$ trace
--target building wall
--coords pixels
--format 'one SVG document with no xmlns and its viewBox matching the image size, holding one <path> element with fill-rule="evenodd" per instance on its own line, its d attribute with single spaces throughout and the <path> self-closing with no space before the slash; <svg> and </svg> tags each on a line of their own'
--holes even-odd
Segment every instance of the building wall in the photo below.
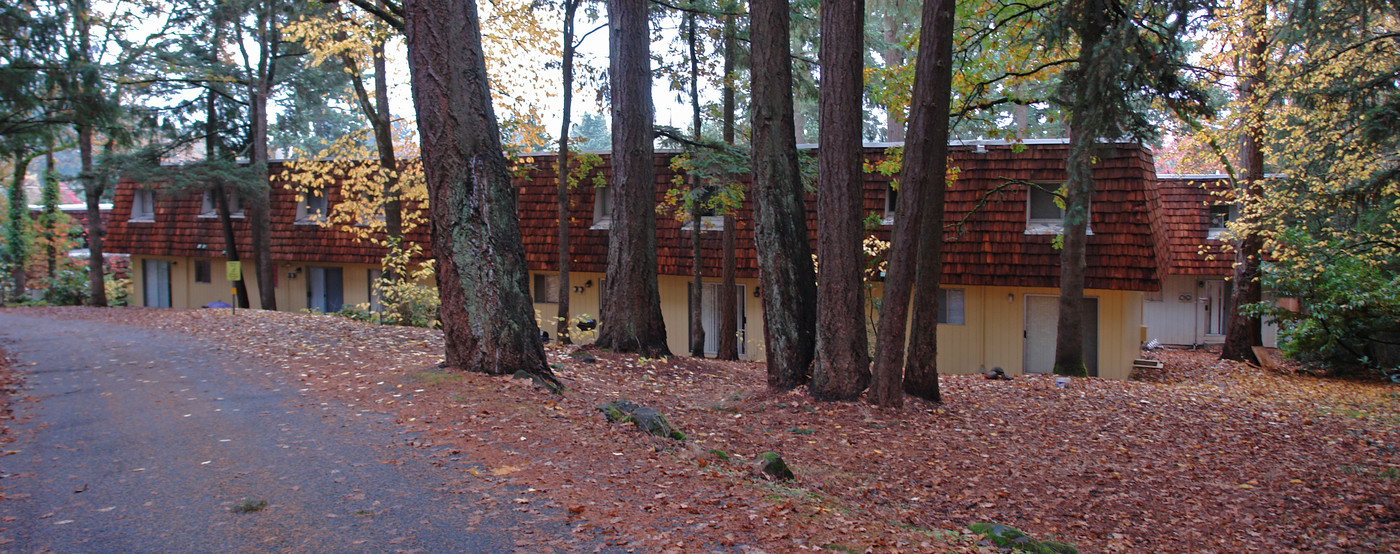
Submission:
<svg viewBox="0 0 1400 554">
<path fill-rule="evenodd" d="M 1223 334 L 1207 332 L 1205 304 L 1202 299 L 1210 288 L 1217 286 L 1229 286 L 1229 282 L 1218 276 L 1168 275 L 1162 281 L 1163 285 L 1161 294 L 1149 293 L 1143 301 L 1143 324 L 1147 329 L 1147 340 L 1155 339 L 1165 345 L 1184 346 L 1221 344 L 1225 338 Z M 1277 326 L 1265 322 L 1263 329 L 1263 345 L 1273 347 L 1277 342 Z"/>
<path fill-rule="evenodd" d="M 145 306 L 144 289 L 145 267 L 143 261 L 147 259 L 171 261 L 171 308 L 199 308 L 216 301 L 233 303 L 232 286 L 226 275 L 227 263 L 224 259 L 133 255 L 132 260 L 132 306 Z M 344 307 L 369 302 L 369 270 L 379 267 L 365 264 L 327 264 L 278 262 L 276 295 L 279 311 L 300 311 L 308 308 L 306 273 L 309 266 L 336 267 L 342 268 L 342 298 Z M 259 307 L 259 289 L 256 280 L 256 267 L 249 261 L 242 261 L 242 271 L 251 307 Z M 210 283 L 198 283 L 195 279 L 195 260 L 209 259 L 211 268 Z"/>
</svg>

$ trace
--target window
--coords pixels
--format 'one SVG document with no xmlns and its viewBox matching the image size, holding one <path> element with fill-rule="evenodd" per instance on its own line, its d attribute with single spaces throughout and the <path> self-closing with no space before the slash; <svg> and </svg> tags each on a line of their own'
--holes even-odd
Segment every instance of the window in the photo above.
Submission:
<svg viewBox="0 0 1400 554">
<path fill-rule="evenodd" d="M 154 191 L 147 189 L 139 189 L 135 191 L 133 199 L 131 217 L 132 221 L 154 221 Z"/>
<path fill-rule="evenodd" d="M 938 292 L 938 324 L 963 325 L 965 321 L 964 315 L 965 293 L 964 289 L 948 289 L 940 288 Z"/>
<path fill-rule="evenodd" d="M 1057 235 L 1063 233 L 1065 210 L 1063 206 L 1064 200 L 1060 195 L 1066 194 L 1063 185 L 1041 183 L 1027 187 L 1027 224 L 1025 234 L 1030 235 Z M 1092 226 L 1087 226 L 1086 234 L 1093 235 Z"/>
<path fill-rule="evenodd" d="M 611 191 L 611 186 L 594 187 L 594 204 L 593 208 L 594 214 L 592 229 L 609 229 L 611 225 L 612 204 Z"/>
<path fill-rule="evenodd" d="M 898 191 L 891 182 L 886 188 L 884 214 L 881 225 L 892 225 L 897 208 L 898 195 Z"/>
<path fill-rule="evenodd" d="M 560 283 L 558 274 L 534 274 L 534 302 L 556 304 L 559 302 L 559 289 Z"/>
<path fill-rule="evenodd" d="M 199 217 L 218 217 L 218 208 L 214 199 L 212 191 L 206 190 L 203 195 Z M 234 194 L 229 194 L 227 197 L 231 217 L 243 217 L 244 212 L 242 207 L 240 198 Z"/>
<path fill-rule="evenodd" d="M 1207 239 L 1221 239 L 1228 231 L 1228 223 L 1238 218 L 1238 208 L 1233 204 L 1217 204 L 1209 207 L 1209 218 Z"/>
<path fill-rule="evenodd" d="M 208 260 L 194 260 L 194 279 L 196 283 L 212 283 L 212 279 L 211 262 Z"/>
<path fill-rule="evenodd" d="M 1037 187 L 1029 187 L 1029 193 L 1028 220 L 1033 223 L 1052 223 L 1058 225 L 1062 223 L 1064 215 L 1064 208 L 1060 206 L 1057 195 L 1048 189 L 1048 184 Z"/>
<path fill-rule="evenodd" d="M 170 274 L 171 262 L 167 260 L 144 259 L 142 266 L 143 305 L 147 307 L 160 307 L 167 308 L 171 307 L 171 283 Z"/>
<path fill-rule="evenodd" d="M 302 202 L 298 206 L 296 222 L 302 224 L 317 223 L 325 218 L 327 210 L 327 201 L 323 192 L 317 191 L 305 195 Z"/>
</svg>

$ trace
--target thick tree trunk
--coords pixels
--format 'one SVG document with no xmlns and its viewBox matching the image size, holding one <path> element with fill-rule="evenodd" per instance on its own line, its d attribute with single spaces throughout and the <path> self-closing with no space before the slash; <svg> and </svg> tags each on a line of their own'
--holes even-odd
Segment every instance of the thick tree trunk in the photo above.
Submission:
<svg viewBox="0 0 1400 554">
<path fill-rule="evenodd" d="M 868 340 L 864 319 L 862 226 L 862 110 L 852 108 L 861 105 L 863 85 L 863 64 L 864 0 L 823 0 L 820 7 L 821 45 L 819 56 L 822 69 L 819 96 L 818 232 L 817 311 L 816 345 L 810 390 L 813 397 L 822 400 L 855 400 L 870 383 Z"/>
<path fill-rule="evenodd" d="M 562 119 L 557 162 L 557 184 L 556 207 L 557 218 L 559 283 L 556 322 L 556 333 L 559 344 L 572 344 L 569 328 L 571 291 L 570 282 L 571 259 L 570 254 L 568 181 L 569 163 L 569 137 L 574 74 L 573 60 L 574 56 L 574 21 L 579 0 L 566 0 L 564 4 L 562 68 Z"/>
<path fill-rule="evenodd" d="M 270 185 L 268 173 L 268 121 L 267 104 L 275 71 L 276 35 L 271 6 L 258 6 L 258 34 L 260 54 L 255 76 L 250 84 L 251 164 L 255 169 L 256 192 L 246 210 L 250 222 L 253 254 L 259 288 L 260 308 L 266 310 L 276 310 L 276 268 L 272 259 L 270 229 Z"/>
<path fill-rule="evenodd" d="M 692 274 L 690 324 L 690 352 L 692 357 L 703 358 L 706 335 L 703 325 L 702 237 L 703 229 L 701 201 L 704 195 L 699 193 L 704 184 L 691 175 L 689 181 L 692 193 L 691 211 L 690 215 L 693 231 L 691 235 L 691 256 Z M 689 50 L 690 80 L 690 92 L 692 112 L 692 132 L 697 142 L 702 136 L 701 108 L 698 93 L 699 74 L 695 14 L 688 14 L 687 37 Z"/>
<path fill-rule="evenodd" d="M 1068 177 L 1063 224 L 1063 245 L 1060 252 L 1060 289 L 1054 369 L 1055 375 L 1088 376 L 1085 364 L 1082 308 L 1086 262 L 1085 256 L 1087 239 L 1086 233 L 1090 219 L 1090 203 L 1094 190 L 1092 172 L 1095 138 L 1088 133 L 1081 133 L 1071 128 L 1071 142 L 1068 160 Z"/>
<path fill-rule="evenodd" d="M 448 366 L 492 374 L 511 374 L 521 370 L 553 381 L 534 316 L 514 193 L 499 138 L 499 129 L 492 107 L 475 3 L 411 0 L 405 4 L 405 32 L 429 201 L 434 253 Z"/>
<path fill-rule="evenodd" d="M 603 305 L 597 346 L 620 352 L 635 352 L 647 357 L 667 357 L 671 355 L 667 345 L 665 325 L 661 313 L 657 280 L 653 127 L 654 112 L 651 95 L 648 14 L 648 3 L 644 0 L 609 0 L 610 73 L 613 114 L 612 172 L 613 204 L 604 295 L 608 298 Z"/>
<path fill-rule="evenodd" d="M 903 392 L 935 402 L 941 401 L 937 369 L 937 293 L 941 278 L 943 205 L 946 186 L 951 80 L 951 53 L 954 16 L 954 0 L 927 0 L 922 9 L 921 31 L 909 123 L 910 137 L 905 146 L 891 248 L 886 256 L 888 260 L 869 400 L 880 406 L 898 408 L 903 404 Z M 910 333 L 906 355 L 906 324 L 908 320 L 910 291 L 918 286 L 914 332 Z"/>
<path fill-rule="evenodd" d="M 105 288 L 105 275 L 103 261 L 103 243 L 105 231 L 102 222 L 100 205 L 106 179 L 99 179 L 95 172 L 92 149 L 93 129 L 90 124 L 78 124 L 77 131 L 82 171 L 82 181 L 84 185 L 87 217 L 89 294 L 88 305 L 98 307 L 106 307 L 108 303 Z"/>
<path fill-rule="evenodd" d="M 802 182 L 799 171 L 795 139 L 792 87 L 792 68 L 789 42 L 791 14 L 787 0 L 754 0 L 751 4 L 752 67 L 759 69 L 752 72 L 752 204 L 754 213 L 755 239 L 765 326 L 765 340 L 769 390 L 788 391 L 807 382 L 814 353 L 816 288 Z"/>
<path fill-rule="evenodd" d="M 1249 111 L 1245 115 L 1245 130 L 1241 143 L 1240 155 L 1245 175 L 1245 183 L 1236 192 L 1239 211 L 1243 215 L 1242 236 L 1236 245 L 1234 271 L 1231 281 L 1232 291 L 1226 335 L 1220 358 L 1258 363 L 1252 347 L 1262 345 L 1262 323 L 1260 317 L 1247 315 L 1241 307 L 1262 301 L 1260 264 L 1263 245 L 1263 238 L 1255 227 L 1257 217 L 1249 207 L 1260 201 L 1263 193 L 1264 165 L 1262 146 L 1264 100 L 1259 94 L 1259 88 L 1264 85 L 1266 40 L 1258 30 L 1265 18 L 1263 2 L 1256 2 L 1245 27 L 1245 38 L 1250 47 L 1244 64 L 1247 74 L 1239 93 L 1249 106 Z"/>
<path fill-rule="evenodd" d="M 723 360 L 738 360 L 738 305 L 736 280 L 736 219 L 731 212 L 725 211 L 721 240 L 722 246 L 722 263 L 719 305 L 719 320 L 716 358 Z M 728 146 L 734 143 L 735 104 L 733 83 L 731 79 L 735 68 L 735 31 L 734 16 L 726 15 L 724 19 L 724 84 L 722 90 L 722 139 Z"/>
</svg>

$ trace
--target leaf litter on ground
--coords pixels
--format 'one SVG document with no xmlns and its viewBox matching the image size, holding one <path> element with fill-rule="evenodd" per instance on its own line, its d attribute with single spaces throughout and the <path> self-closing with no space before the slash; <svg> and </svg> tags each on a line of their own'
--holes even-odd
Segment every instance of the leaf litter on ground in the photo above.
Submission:
<svg viewBox="0 0 1400 554">
<path fill-rule="evenodd" d="M 583 363 L 568 355 L 577 347 L 547 346 L 547 355 L 568 392 L 554 396 L 522 380 L 442 369 L 442 333 L 423 329 L 369 325 L 337 317 L 248 310 L 233 316 L 224 311 L 44 309 L 54 317 L 92 318 L 180 331 L 207 342 L 222 355 L 246 357 L 281 371 L 273 379 L 296 381 L 309 403 L 337 401 L 353 411 L 391 415 L 433 462 L 462 469 L 463 479 L 486 479 L 523 488 L 512 509 L 555 512 L 579 534 L 600 537 L 608 544 L 659 552 L 841 549 L 884 552 L 985 551 L 965 529 L 978 521 L 1008 524 L 1038 538 L 1072 543 L 1084 551 L 1400 551 L 1400 397 L 1395 386 L 1272 372 L 1218 359 L 1210 352 L 1156 351 L 1165 368 L 1139 381 L 1076 379 L 1064 389 L 1042 375 L 995 381 L 976 376 L 941 376 L 944 404 L 909 399 L 903 412 L 886 412 L 864 403 L 816 403 L 802 390 L 772 395 L 766 391 L 763 364 L 677 358 L 663 361 L 591 350 L 598 363 Z M 659 409 L 689 438 L 684 444 L 607 423 L 595 406 L 621 397 Z M 750 472 L 752 459 L 768 451 L 780 453 L 797 475 L 791 482 L 767 482 Z"/>
</svg>

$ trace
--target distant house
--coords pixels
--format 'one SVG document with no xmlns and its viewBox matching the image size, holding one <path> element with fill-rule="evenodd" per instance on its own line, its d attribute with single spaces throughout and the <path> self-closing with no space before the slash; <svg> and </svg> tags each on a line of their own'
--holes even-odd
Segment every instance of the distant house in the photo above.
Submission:
<svg viewBox="0 0 1400 554">
<path fill-rule="evenodd" d="M 1234 252 L 1228 249 L 1228 222 L 1239 217 L 1237 205 L 1232 200 L 1230 184 L 1226 175 L 1159 175 L 1150 186 L 1153 222 L 1162 277 L 1162 290 L 1145 295 L 1144 322 L 1147 337 L 1166 345 L 1198 346 L 1222 343 L 1228 323 L 1232 289 L 1229 279 L 1233 275 Z M 1264 325 L 1264 344 L 1272 347 L 1276 341 L 1276 326 Z"/>
<path fill-rule="evenodd" d="M 1059 253 L 1053 245 L 1063 214 L 1051 193 L 1066 181 L 1067 142 L 1054 140 L 1023 143 L 981 142 L 954 145 L 951 157 L 959 175 L 947 194 L 945 261 L 939 318 L 941 370 L 953 373 L 969 373 L 1000 366 L 1010 373 L 1048 373 L 1053 360 L 1058 302 Z M 1125 379 L 1143 340 L 1143 299 L 1161 288 L 1148 196 L 1154 173 L 1151 153 L 1139 144 L 1121 143 L 1108 146 L 1095 168 L 1096 185 L 1088 243 L 1084 312 L 1087 317 L 1086 355 L 1092 375 Z M 194 307 L 229 298 L 229 285 L 224 279 L 224 245 L 216 217 L 203 211 L 200 193 L 171 196 L 123 180 L 117 189 L 114 214 L 108 232 L 108 249 L 133 255 L 136 305 Z M 298 203 L 293 192 L 274 181 L 272 196 L 272 231 L 279 309 L 333 311 L 346 304 L 368 302 L 383 252 L 367 243 L 353 243 L 346 233 L 317 226 L 302 215 L 339 202 L 339 192 L 331 189 L 324 201 L 312 199 Z M 542 329 L 554 336 L 558 295 L 556 185 L 552 153 L 525 154 L 520 161 L 532 167 L 516 180 L 523 241 L 530 270 L 529 284 Z M 610 220 L 609 189 L 583 185 L 571 191 L 571 312 L 597 316 L 602 294 Z M 691 226 L 661 215 L 657 220 L 659 289 L 672 352 L 686 352 Z M 740 356 L 762 361 L 763 332 L 750 207 L 746 202 L 737 213 Z M 714 218 L 701 225 L 704 285 L 702 308 L 711 353 L 716 343 L 722 218 Z M 864 211 L 885 223 L 874 233 L 888 240 L 895 194 L 888 177 L 869 172 L 865 178 Z M 658 204 L 672 185 L 671 152 L 660 152 L 655 159 Z M 243 259 L 251 258 L 246 220 L 235 221 Z M 885 155 L 886 145 L 871 145 L 865 153 L 871 160 Z M 808 197 L 808 228 L 815 228 L 815 197 Z M 596 172 L 610 173 L 606 154 Z M 251 277 L 252 265 L 245 261 L 244 272 Z"/>
</svg>

